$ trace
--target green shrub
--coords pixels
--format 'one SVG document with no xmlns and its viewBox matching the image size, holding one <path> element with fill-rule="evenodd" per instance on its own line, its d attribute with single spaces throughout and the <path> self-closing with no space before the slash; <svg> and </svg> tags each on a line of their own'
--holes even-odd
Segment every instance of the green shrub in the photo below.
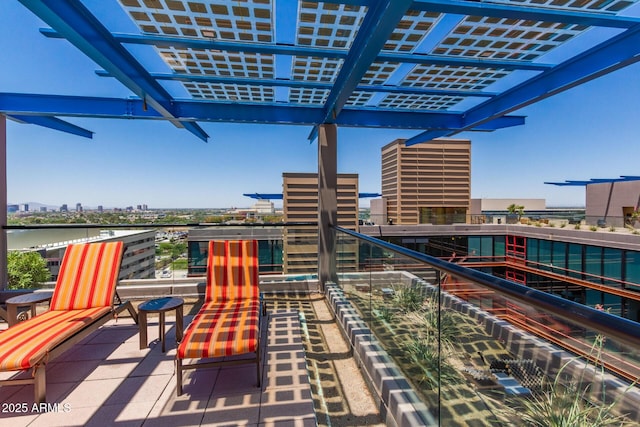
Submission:
<svg viewBox="0 0 640 427">
<path fill-rule="evenodd" d="M 49 280 L 51 275 L 47 267 L 46 261 L 38 252 L 29 252 L 9 251 L 7 258 L 8 280 L 8 289 L 25 289 L 34 288 Z"/>
</svg>

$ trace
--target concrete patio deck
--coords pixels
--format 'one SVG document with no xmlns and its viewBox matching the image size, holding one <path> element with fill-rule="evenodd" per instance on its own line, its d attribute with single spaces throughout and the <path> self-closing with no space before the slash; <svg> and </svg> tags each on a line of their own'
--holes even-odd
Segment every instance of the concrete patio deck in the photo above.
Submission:
<svg viewBox="0 0 640 427">
<path fill-rule="evenodd" d="M 291 311 L 275 311 L 268 314 L 267 328 L 262 329 L 263 343 L 262 387 L 257 389 L 255 382 L 255 364 L 187 371 L 185 375 L 183 395 L 176 398 L 174 317 L 167 316 L 167 352 L 162 354 L 160 343 L 155 339 L 147 349 L 139 349 L 138 327 L 131 318 L 125 317 L 112 321 L 59 358 L 47 365 L 47 408 L 33 407 L 33 386 L 12 386 L 0 387 L 0 424 L 15 426 L 166 426 L 316 426 L 316 418 L 302 340 L 298 313 Z M 148 330 L 150 340 L 158 337 L 157 317 L 150 319 Z M 188 315 L 185 323 L 191 321 Z"/>
</svg>

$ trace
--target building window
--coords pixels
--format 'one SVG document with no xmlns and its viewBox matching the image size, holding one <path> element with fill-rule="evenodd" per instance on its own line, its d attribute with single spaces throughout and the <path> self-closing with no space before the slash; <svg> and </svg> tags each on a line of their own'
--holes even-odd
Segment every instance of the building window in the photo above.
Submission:
<svg viewBox="0 0 640 427">
<path fill-rule="evenodd" d="M 602 283 L 602 262 L 603 256 L 602 251 L 602 247 L 586 246 L 585 249 L 585 273 L 587 273 L 586 280 L 596 283 Z"/>
<path fill-rule="evenodd" d="M 625 256 L 625 281 L 640 284 L 640 252 L 630 251 L 626 251 Z"/>
</svg>

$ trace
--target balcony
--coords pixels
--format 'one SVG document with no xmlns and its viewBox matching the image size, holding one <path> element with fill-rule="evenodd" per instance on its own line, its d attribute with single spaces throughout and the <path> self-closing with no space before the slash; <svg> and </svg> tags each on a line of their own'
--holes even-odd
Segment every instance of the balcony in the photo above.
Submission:
<svg viewBox="0 0 640 427">
<path fill-rule="evenodd" d="M 637 422 L 640 391 L 634 382 L 640 376 L 638 356 L 640 329 L 636 323 L 438 259 L 341 228 L 335 231 L 336 282 L 320 286 L 315 275 L 261 274 L 261 288 L 269 309 L 268 326 L 263 328 L 264 358 L 262 389 L 255 388 L 252 366 L 192 371 L 185 379 L 185 394 L 176 398 L 174 370 L 175 340 L 174 319 L 168 318 L 167 352 L 163 354 L 156 340 L 141 351 L 137 325 L 128 317 L 119 317 L 48 366 L 48 407 L 33 407 L 32 386 L 0 387 L 0 398 L 5 410 L 0 416 L 17 425 L 178 425 L 207 425 L 211 423 L 246 425 L 513 425 L 515 413 L 529 398 L 550 392 L 549 383 L 565 391 L 582 383 L 579 403 L 602 407 L 601 401 L 616 402 L 612 414 L 624 413 Z M 170 279 L 122 280 L 118 289 L 122 298 L 138 302 L 161 295 L 179 295 L 187 301 L 185 325 L 197 310 L 204 277 L 175 278 Z M 149 340 L 158 338 L 157 318 L 150 318 Z M 243 233 L 259 234 L 254 228 Z"/>
<path fill-rule="evenodd" d="M 176 398 L 175 357 L 175 318 L 169 315 L 167 320 L 166 353 L 162 353 L 158 339 L 158 318 L 150 318 L 148 328 L 149 348 L 140 349 L 138 327 L 130 317 L 121 317 L 111 322 L 47 366 L 47 407 L 33 406 L 33 386 L 14 386 L 0 387 L 0 401 L 6 408 L 0 416 L 15 425 L 172 425 L 297 425 L 301 426 L 322 425 L 329 419 L 368 425 L 382 425 L 379 412 L 371 396 L 362 393 L 366 386 L 353 360 L 348 357 L 348 350 L 320 293 L 291 294 L 267 293 L 265 300 L 269 308 L 268 325 L 262 329 L 262 342 L 266 343 L 263 353 L 262 388 L 255 387 L 255 369 L 253 365 L 189 371 L 184 380 L 184 394 Z M 118 291 L 125 298 L 137 302 L 158 295 L 159 289 L 167 289 L 166 284 L 146 280 L 123 284 Z M 197 282 L 192 279 L 182 279 L 170 286 L 172 295 L 180 295 L 186 300 L 185 325 L 189 322 L 199 304 Z M 345 382 L 354 388 L 344 387 Z"/>
<path fill-rule="evenodd" d="M 295 253 L 290 265 L 294 273 L 279 281 L 265 272 L 262 289 L 271 301 L 264 386 L 256 416 L 235 410 L 239 405 L 258 407 L 256 390 L 242 392 L 219 390 L 242 378 L 226 371 L 214 372 L 214 377 L 191 377 L 191 399 L 172 399 L 171 350 L 160 357 L 157 346 L 141 351 L 135 347 L 135 327 L 123 318 L 86 341 L 74 353 L 112 350 L 82 372 L 79 361 L 66 360 L 77 382 L 67 383 L 62 371 L 53 391 L 62 412 L 18 414 L 15 405 L 6 408 L 13 424 L 103 424 L 206 424 L 218 421 L 231 424 L 374 424 L 370 416 L 394 425 L 510 423 L 502 409 L 518 409 L 524 395 L 544 392 L 515 372 L 531 368 L 536 379 L 554 380 L 566 391 L 576 382 L 605 392 L 583 397 L 597 408 L 599 400 L 614 401 L 637 422 L 637 389 L 627 385 L 637 378 L 638 324 L 585 307 L 345 230 L 332 235 L 330 224 L 338 224 L 337 127 L 408 130 L 416 133 L 406 141 L 410 145 L 471 131 L 487 132 L 524 124 L 525 117 L 511 113 L 638 61 L 639 22 L 634 2 L 623 1 L 541 5 L 437 1 L 325 2 L 249 2 L 241 7 L 231 2 L 130 1 L 104 2 L 21 0 L 28 12 L 45 24 L 46 50 L 21 48 L 8 33 L 5 38 L 17 53 L 11 70 L 40 69 L 46 93 L 31 93 L 32 79 L 19 74 L 0 95 L 0 162 L 7 164 L 7 118 L 90 138 L 93 132 L 72 122 L 77 118 L 166 121 L 206 142 L 210 136 L 200 123 L 268 124 L 310 126 L 309 140 L 318 139 L 318 237 Z M 197 278 L 173 278 L 121 284 L 122 296 L 144 299 L 159 294 L 198 297 Z M 56 68 L 42 67 L 39 52 L 47 52 L 54 58 L 71 58 L 67 50 L 57 50 L 57 38 L 65 39 L 89 61 L 60 61 Z M 340 366 L 347 362 L 362 369 L 363 376 L 350 374 L 326 385 L 327 374 L 314 375 L 315 366 Z M 358 413 L 346 390 L 364 390 L 367 383 L 376 411 Z M 278 370 L 279 333 L 296 344 L 281 355 L 286 360 L 295 350 L 297 364 Z M 6 228 L 7 174 L 0 174 L 0 227 Z M 128 277 L 146 271 L 150 261 L 130 252 Z M 29 403 L 26 392 L 1 389 L 3 402 Z M 302 395 L 314 404 L 314 416 L 306 409 L 292 410 Z M 332 348 L 326 341 L 341 334 L 347 339 L 343 349 Z M 334 328 L 315 337 L 308 335 L 313 318 L 318 328 Z M 300 362 L 306 361 L 310 384 L 302 384 Z M 88 390 L 92 379 L 110 382 L 111 386 Z M 313 269 L 320 284 L 314 289 L 305 270 Z M 14 21 L 25 27 L 33 25 L 18 13 Z M 576 357 L 592 356 L 582 370 Z M 117 88 L 99 81 L 105 77 L 116 79 Z M 6 257 L 6 240 L 0 240 L 0 258 Z M 6 263 L 0 260 L 0 277 L 6 277 Z M 556 348 L 566 337 L 571 349 Z M 74 397 L 67 413 L 64 399 Z M 82 83 L 69 90 L 68 82 Z M 157 397 L 148 389 L 163 390 Z M 460 329 L 445 329 L 453 322 Z"/>
</svg>

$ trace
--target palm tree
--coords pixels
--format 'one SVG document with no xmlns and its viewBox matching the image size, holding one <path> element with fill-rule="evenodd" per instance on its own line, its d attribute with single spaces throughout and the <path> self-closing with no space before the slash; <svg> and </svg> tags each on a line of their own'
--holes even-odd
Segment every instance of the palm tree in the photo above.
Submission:
<svg viewBox="0 0 640 427">
<path fill-rule="evenodd" d="M 519 221 L 524 213 L 524 206 L 520 205 L 514 204 L 508 205 L 507 209 L 510 215 L 511 214 L 516 214 L 518 215 L 518 219 Z"/>
</svg>

